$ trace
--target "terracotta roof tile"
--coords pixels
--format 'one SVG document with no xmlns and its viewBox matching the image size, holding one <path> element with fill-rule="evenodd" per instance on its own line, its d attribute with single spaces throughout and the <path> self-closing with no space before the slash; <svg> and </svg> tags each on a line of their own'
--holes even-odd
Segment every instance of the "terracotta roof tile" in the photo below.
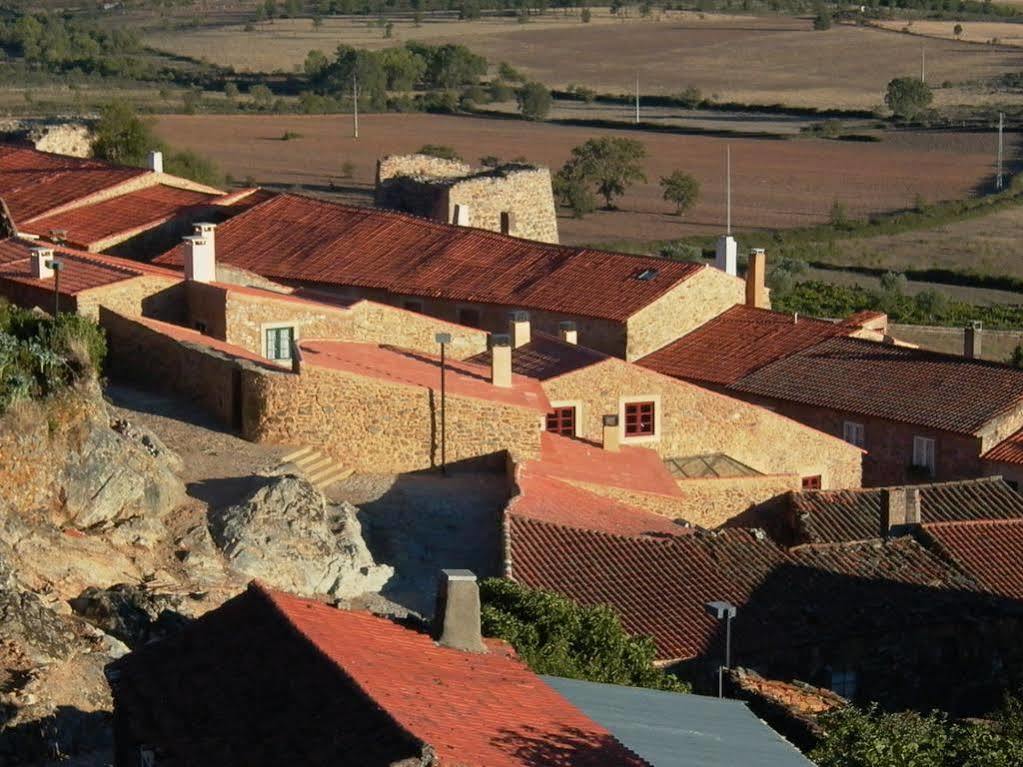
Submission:
<svg viewBox="0 0 1023 767">
<path fill-rule="evenodd" d="M 734 391 L 964 434 L 974 434 L 993 418 L 1023 403 L 1023 371 L 1001 364 L 850 338 L 832 338 L 760 368 L 730 385 Z"/>
<path fill-rule="evenodd" d="M 209 204 L 217 199 L 216 195 L 158 184 L 93 204 L 74 208 L 65 212 L 38 218 L 19 227 L 24 231 L 45 237 L 58 230 L 66 232 L 64 241 L 76 247 L 87 248 L 111 237 L 151 227 L 176 217 L 200 205 Z"/>
<path fill-rule="evenodd" d="M 219 260 L 270 278 L 388 290 L 400 294 L 497 304 L 622 321 L 706 267 L 689 263 L 532 242 L 477 229 L 449 225 L 394 212 L 345 205 L 285 194 L 281 194 L 254 206 L 217 228 L 217 248 Z M 181 245 L 156 259 L 157 264 L 181 266 L 184 252 Z M 639 280 L 639 275 L 654 269 L 653 279 Z"/>
<path fill-rule="evenodd" d="M 130 179 L 152 172 L 146 169 L 117 166 L 97 161 L 41 152 L 22 146 L 0 145 L 0 198 L 4 199 L 17 225 L 21 225 L 58 207 L 117 185 Z"/>
<path fill-rule="evenodd" d="M 790 494 L 790 505 L 799 526 L 799 540 L 815 543 L 864 540 L 883 536 L 884 514 L 882 488 L 827 491 L 808 491 Z M 1023 497 L 998 477 L 918 485 L 920 492 L 921 519 L 925 523 L 984 519 L 1023 518 Z"/>
<path fill-rule="evenodd" d="M 303 363 L 414 386 L 436 389 L 440 387 L 440 358 L 419 352 L 375 345 L 321 340 L 302 340 Z M 536 380 L 513 375 L 512 386 L 507 388 L 493 386 L 490 382 L 490 370 L 470 363 L 447 360 L 446 389 L 452 394 L 537 410 L 546 413 L 550 406 L 544 391 Z"/>
<path fill-rule="evenodd" d="M 946 522 L 924 525 L 924 534 L 935 544 L 937 551 L 949 559 L 991 593 L 1013 599 L 1023 600 L 1023 519 L 1005 519 L 1001 520 L 976 520 L 960 522 Z"/>
<path fill-rule="evenodd" d="M 983 460 L 1019 465 L 1023 465 L 1023 429 L 1020 429 L 998 444 L 982 456 Z"/>
<path fill-rule="evenodd" d="M 728 600 L 739 607 L 734 629 L 737 664 L 754 661 L 765 653 L 832 639 L 899 631 L 926 621 L 940 622 L 977 606 L 975 582 L 910 538 L 872 542 L 798 547 L 788 552 L 757 531 L 734 529 L 663 538 L 632 537 L 582 530 L 510 514 L 509 521 L 511 571 L 515 579 L 531 587 L 555 591 L 585 604 L 607 604 L 617 611 L 629 633 L 652 636 L 661 660 L 680 660 L 720 651 L 720 625 L 703 611 L 707 601 Z"/>
<path fill-rule="evenodd" d="M 252 585 L 245 593 L 196 621 L 175 637 L 146 646 L 117 662 L 113 686 L 118 706 L 132 707 L 125 712 L 156 721 L 183 763 L 267 765 L 278 764 L 326 765 L 399 763 L 420 755 L 424 744 L 432 750 L 440 767 L 522 767 L 541 764 L 562 767 L 646 767 L 650 766 L 525 667 L 503 643 L 492 644 L 490 653 L 476 654 L 440 647 L 428 635 L 371 614 L 348 611 Z M 176 683 L 174 675 L 188 677 L 188 685 Z"/>
<path fill-rule="evenodd" d="M 855 328 L 815 319 L 801 317 L 795 322 L 793 315 L 736 305 L 683 337 L 639 360 L 638 364 L 677 378 L 721 384 L 731 384 L 763 366 L 814 345 L 822 340 L 855 332 Z"/>
<path fill-rule="evenodd" d="M 545 381 L 585 368 L 608 359 L 608 355 L 576 344 L 570 344 L 552 336 L 533 331 L 530 342 L 512 350 L 512 364 L 513 372 Z M 488 350 L 468 359 L 485 366 L 491 365 L 491 352 Z"/>
</svg>

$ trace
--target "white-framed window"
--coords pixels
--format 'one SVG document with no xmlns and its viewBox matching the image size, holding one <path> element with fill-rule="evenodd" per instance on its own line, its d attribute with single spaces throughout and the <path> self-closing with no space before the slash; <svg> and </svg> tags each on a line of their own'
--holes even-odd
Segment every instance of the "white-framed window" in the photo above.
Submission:
<svg viewBox="0 0 1023 767">
<path fill-rule="evenodd" d="M 849 670 L 836 671 L 832 670 L 830 674 L 830 689 L 837 694 L 849 700 L 854 699 L 857 691 L 857 675 L 855 671 Z"/>
<path fill-rule="evenodd" d="M 913 441 L 913 453 L 912 464 L 915 468 L 924 469 L 933 475 L 935 472 L 935 441 L 933 438 L 918 436 L 914 436 Z"/>
<path fill-rule="evenodd" d="M 290 326 L 265 327 L 265 358 L 272 360 L 290 360 L 292 356 L 292 343 L 295 337 L 294 327 Z"/>
<path fill-rule="evenodd" d="M 865 437 L 864 424 L 850 421 L 844 421 L 843 426 L 843 439 L 848 442 L 858 447 L 863 447 L 865 443 Z"/>
</svg>

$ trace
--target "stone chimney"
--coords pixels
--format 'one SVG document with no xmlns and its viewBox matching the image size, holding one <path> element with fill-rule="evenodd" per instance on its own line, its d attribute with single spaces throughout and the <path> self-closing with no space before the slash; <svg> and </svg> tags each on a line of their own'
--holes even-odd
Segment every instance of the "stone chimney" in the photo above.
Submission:
<svg viewBox="0 0 1023 767">
<path fill-rule="evenodd" d="M 526 344 L 530 343 L 531 338 L 530 317 L 529 313 L 525 311 L 512 311 L 509 316 L 509 336 L 510 334 L 513 349 L 517 349 Z"/>
<path fill-rule="evenodd" d="M 602 445 L 603 449 L 612 452 L 619 452 L 619 417 L 616 415 L 604 415 L 602 419 L 603 424 Z"/>
<path fill-rule="evenodd" d="M 921 524 L 920 495 L 919 487 L 895 487 L 882 490 L 882 513 L 884 517 L 884 533 L 889 536 L 897 536 L 905 533 L 907 527 Z"/>
<path fill-rule="evenodd" d="M 434 617 L 434 637 L 441 646 L 466 652 L 486 653 L 487 649 L 482 639 L 481 624 L 481 608 L 479 590 L 476 577 L 472 572 L 467 570 L 446 569 L 441 571 Z"/>
<path fill-rule="evenodd" d="M 470 207 L 460 203 L 455 205 L 453 215 L 452 222 L 454 225 L 467 227 L 471 225 L 471 214 Z"/>
<path fill-rule="evenodd" d="M 576 323 L 572 321 L 562 321 L 559 325 L 559 337 L 563 342 L 575 345 L 578 344 L 578 333 Z"/>
<path fill-rule="evenodd" d="M 40 247 L 32 247 L 30 259 L 32 277 L 36 279 L 51 279 L 54 275 L 52 264 L 54 254 L 52 248 Z"/>
<path fill-rule="evenodd" d="M 766 290 L 766 255 L 764 249 L 754 248 L 750 252 L 746 275 L 746 306 L 752 308 L 769 308 Z"/>
<path fill-rule="evenodd" d="M 185 247 L 184 268 L 186 280 L 205 283 L 214 282 L 216 278 L 216 270 L 214 250 L 212 244 L 205 237 L 198 235 L 183 238 Z"/>
<path fill-rule="evenodd" d="M 974 321 L 964 328 L 964 357 L 971 359 L 980 359 L 982 356 L 982 335 L 983 329 L 982 322 L 978 321 Z"/>
<path fill-rule="evenodd" d="M 161 151 L 155 150 L 149 152 L 148 159 L 149 169 L 157 173 L 164 173 L 163 160 L 163 155 Z"/>
<path fill-rule="evenodd" d="M 510 388 L 512 384 L 512 349 L 510 336 L 503 334 L 493 334 L 491 338 L 491 346 L 492 368 L 491 381 L 494 386 L 505 388 Z"/>
<path fill-rule="evenodd" d="M 500 229 L 502 234 L 511 236 L 516 228 L 515 214 L 510 211 L 503 211 L 500 215 Z"/>
<path fill-rule="evenodd" d="M 737 272 L 737 244 L 735 239 L 729 235 L 725 235 L 718 239 L 716 246 L 715 266 L 719 269 L 732 276 L 736 276 Z"/>
</svg>

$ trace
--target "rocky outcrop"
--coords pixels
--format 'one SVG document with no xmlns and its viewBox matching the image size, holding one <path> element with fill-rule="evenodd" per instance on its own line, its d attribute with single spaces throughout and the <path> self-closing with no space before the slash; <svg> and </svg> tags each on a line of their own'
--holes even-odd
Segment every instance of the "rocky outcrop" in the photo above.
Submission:
<svg viewBox="0 0 1023 767">
<path fill-rule="evenodd" d="M 234 571 L 251 578 L 257 578 L 274 588 L 303 595 L 325 594 L 346 599 L 370 591 L 379 591 L 393 573 L 392 567 L 375 564 L 363 538 L 355 507 L 347 503 L 328 504 L 324 496 L 305 480 L 294 476 L 271 477 L 244 502 L 221 511 L 211 513 L 210 532 Z"/>
<path fill-rule="evenodd" d="M 156 593 L 142 586 L 131 584 L 117 584 L 105 589 L 93 587 L 87 589 L 78 597 L 69 601 L 73 610 L 89 623 L 133 648 L 177 632 L 189 621 L 181 612 L 182 596 Z"/>
<path fill-rule="evenodd" d="M 41 151 L 78 157 L 89 157 L 92 153 L 92 132 L 89 126 L 83 122 L 62 120 L 58 119 L 53 120 L 35 119 L 11 119 L 0 121 L 0 136 L 5 140 L 25 141 Z"/>
</svg>

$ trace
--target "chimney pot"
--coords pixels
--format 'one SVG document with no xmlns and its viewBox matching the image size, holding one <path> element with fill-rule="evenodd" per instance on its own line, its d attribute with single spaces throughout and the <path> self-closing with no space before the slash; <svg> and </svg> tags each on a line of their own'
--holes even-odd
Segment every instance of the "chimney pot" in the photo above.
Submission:
<svg viewBox="0 0 1023 767">
<path fill-rule="evenodd" d="M 750 253 L 746 276 L 746 305 L 751 308 L 769 308 L 767 297 L 765 280 L 766 272 L 766 255 L 764 249 L 754 248 Z"/>
<path fill-rule="evenodd" d="M 983 326 L 981 321 L 974 321 L 964 329 L 964 357 L 971 359 L 980 359 L 982 355 L 982 336 Z"/>
<path fill-rule="evenodd" d="M 729 235 L 719 237 L 716 245 L 715 266 L 731 276 L 736 276 L 737 272 L 737 244 L 735 239 Z"/>
<path fill-rule="evenodd" d="M 52 248 L 40 247 L 35 247 L 31 248 L 31 255 L 30 259 L 32 276 L 36 279 L 48 279 L 53 277 L 54 271 L 52 266 L 53 252 Z"/>
<path fill-rule="evenodd" d="M 525 311 L 512 311 L 509 316 L 509 333 L 512 343 L 512 348 L 516 349 L 530 342 L 531 338 L 530 319 L 529 313 Z"/>
<path fill-rule="evenodd" d="M 163 155 L 161 151 L 154 150 L 149 153 L 149 168 L 154 172 L 159 173 L 163 173 Z"/>
<path fill-rule="evenodd" d="M 913 487 L 895 487 L 882 490 L 882 510 L 885 516 L 884 532 L 887 536 L 898 536 L 906 533 L 908 527 L 921 524 L 920 493 L 919 488 Z"/>
<path fill-rule="evenodd" d="M 559 336 L 562 341 L 574 345 L 578 343 L 578 333 L 576 323 L 572 321 L 564 321 L 559 324 Z"/>
<path fill-rule="evenodd" d="M 455 205 L 452 222 L 454 225 L 467 227 L 471 225 L 471 211 L 469 206 L 460 203 Z"/>
<path fill-rule="evenodd" d="M 486 653 L 487 649 L 482 639 L 481 624 L 481 611 L 479 590 L 475 574 L 467 570 L 446 569 L 441 571 L 434 620 L 434 636 L 441 646 L 467 652 Z"/>
<path fill-rule="evenodd" d="M 603 449 L 612 452 L 618 452 L 620 447 L 619 440 L 619 417 L 616 415 L 604 415 L 602 419 L 603 425 Z"/>
<path fill-rule="evenodd" d="M 510 388 L 512 384 L 512 351 L 511 340 L 507 334 L 493 334 L 491 338 L 491 346 L 492 368 L 491 381 L 494 386 L 504 388 Z"/>
</svg>

